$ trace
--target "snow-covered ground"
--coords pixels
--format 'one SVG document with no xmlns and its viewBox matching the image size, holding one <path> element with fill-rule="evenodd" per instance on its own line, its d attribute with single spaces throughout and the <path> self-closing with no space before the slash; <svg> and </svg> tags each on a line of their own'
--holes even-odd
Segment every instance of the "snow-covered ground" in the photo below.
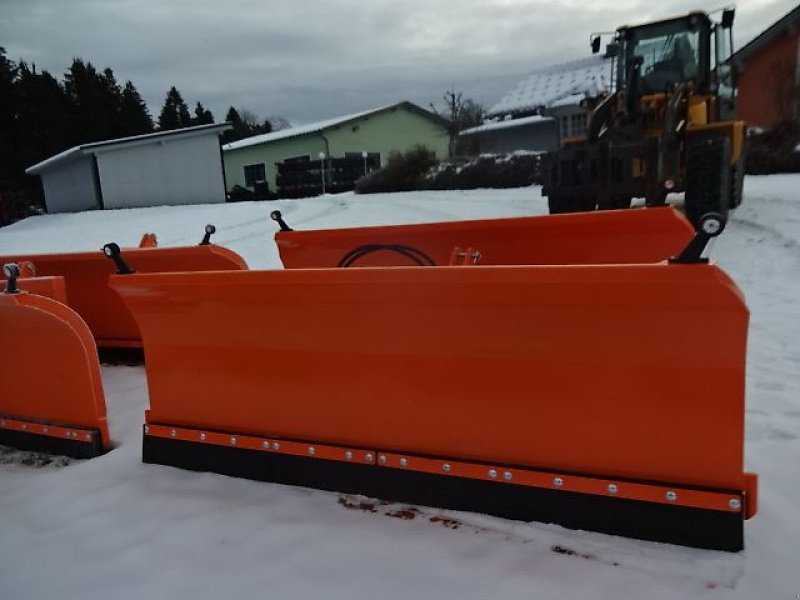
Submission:
<svg viewBox="0 0 800 600">
<path fill-rule="evenodd" d="M 337 494 L 140 464 L 140 427 L 148 397 L 143 367 L 106 366 L 102 369 L 115 450 L 95 460 L 38 466 L 22 465 L 18 455 L 0 454 L 0 600 L 51 598 L 72 599 L 217 598 L 499 598 L 691 598 L 792 599 L 800 596 L 800 373 L 800 176 L 747 177 L 744 202 L 711 252 L 744 290 L 752 313 L 747 382 L 747 468 L 760 474 L 760 513 L 746 524 L 746 551 L 734 554 L 696 550 L 471 514 L 363 502 Z M 144 231 L 156 232 L 162 246 L 196 243 L 209 222 L 217 225 L 215 241 L 242 254 L 253 268 L 279 268 L 269 211 L 279 208 L 292 226 L 301 229 L 536 214 L 547 212 L 536 187 L 523 189 L 391 194 L 360 197 L 347 194 L 295 201 L 127 210 L 35 217 L 0 230 L 0 254 L 96 249 L 108 241 L 134 246 Z"/>
</svg>

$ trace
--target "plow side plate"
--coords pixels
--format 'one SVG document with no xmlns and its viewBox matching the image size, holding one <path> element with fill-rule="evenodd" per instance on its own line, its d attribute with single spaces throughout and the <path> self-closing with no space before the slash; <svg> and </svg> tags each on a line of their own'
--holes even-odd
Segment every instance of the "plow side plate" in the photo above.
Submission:
<svg viewBox="0 0 800 600">
<path fill-rule="evenodd" d="M 30 261 L 35 265 L 38 275 L 64 276 L 69 304 L 83 319 L 89 327 L 99 347 L 141 347 L 140 336 L 135 322 L 120 299 L 108 286 L 108 277 L 116 271 L 114 265 L 101 251 L 90 252 L 35 255 L 24 255 L 0 257 L 0 265 L 11 262 Z M 135 271 L 146 273 L 155 272 L 225 270 L 239 270 L 248 268 L 243 259 L 235 253 L 223 247 L 211 245 L 171 248 L 137 248 L 123 249 L 122 256 Z M 25 284 L 21 281 L 21 287 L 25 288 Z"/>
<path fill-rule="evenodd" d="M 274 236 L 285 268 L 312 268 L 335 267 L 347 253 L 361 246 L 372 244 L 401 244 L 424 252 L 438 265 L 448 265 L 454 247 L 475 249 L 481 256 L 479 265 L 544 265 L 656 263 L 678 254 L 693 237 L 694 229 L 673 207 L 631 210 L 590 212 L 559 215 L 526 217 L 328 230 L 296 231 L 279 231 Z M 398 253 L 382 251 L 366 255 L 356 261 L 353 266 L 413 266 L 412 260 Z"/>
<path fill-rule="evenodd" d="M 94 456 L 112 448 L 106 422 L 106 409 L 95 345 L 88 327 L 77 314 L 68 307 L 49 298 L 24 292 L 17 294 L 0 294 L 0 329 L 3 333 L 0 349 L 0 361 L 7 375 L 0 393 L 0 444 L 26 449 L 39 450 L 79 457 Z M 25 285 L 33 280 L 23 280 Z"/>
<path fill-rule="evenodd" d="M 68 304 L 66 293 L 65 281 L 63 277 L 37 277 L 26 278 L 18 280 L 18 286 L 25 291 L 39 296 L 43 296 L 57 301 L 63 304 Z M 0 294 L 4 293 L 6 289 L 6 282 L 0 279 Z"/>
<path fill-rule="evenodd" d="M 113 276 L 111 282 L 137 320 L 143 336 L 150 400 L 147 424 L 310 442 L 546 470 L 630 482 L 652 482 L 695 489 L 745 492 L 743 465 L 744 373 L 748 312 L 737 287 L 715 265 L 659 265 L 628 266 L 339 269 Z M 173 463 L 162 454 L 156 462 Z"/>
</svg>

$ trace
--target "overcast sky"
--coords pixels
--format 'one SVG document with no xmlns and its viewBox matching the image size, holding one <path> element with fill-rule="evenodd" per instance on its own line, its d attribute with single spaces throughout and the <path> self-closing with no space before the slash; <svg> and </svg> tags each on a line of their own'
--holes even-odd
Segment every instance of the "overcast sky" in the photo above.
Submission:
<svg viewBox="0 0 800 600">
<path fill-rule="evenodd" d="M 80 57 L 100 68 L 111 67 L 120 83 L 131 79 L 148 103 L 152 116 L 157 117 L 169 86 L 176 85 L 191 108 L 198 99 L 222 121 L 228 106 L 245 107 L 261 117 L 280 114 L 295 125 L 409 99 L 426 107 L 451 86 L 490 107 L 528 71 L 541 66 L 589 55 L 589 33 L 671 16 L 697 8 L 712 10 L 722 5 L 694 0 L 594 0 L 239 0 L 0 0 L 0 43 L 13 61 L 21 58 L 60 77 L 75 57 Z M 734 35 L 737 48 L 793 8 L 798 0 L 745 0 L 738 3 Z"/>
</svg>

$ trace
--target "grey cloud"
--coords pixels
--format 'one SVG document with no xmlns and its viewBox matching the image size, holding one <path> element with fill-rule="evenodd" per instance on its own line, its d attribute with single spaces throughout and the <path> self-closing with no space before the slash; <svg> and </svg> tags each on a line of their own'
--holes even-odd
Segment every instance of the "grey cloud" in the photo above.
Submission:
<svg viewBox="0 0 800 600">
<path fill-rule="evenodd" d="M 244 106 L 262 116 L 280 114 L 296 122 L 315 120 L 406 99 L 425 105 L 439 100 L 443 91 L 452 86 L 490 105 L 527 72 L 539 66 L 588 55 L 588 36 L 593 31 L 614 29 L 617 25 L 664 17 L 695 9 L 697 0 L 665 0 L 657 4 L 647 0 L 620 0 L 589 5 L 579 0 L 421 0 L 360 2 L 345 0 L 279 2 L 263 0 L 173 0 L 169 1 L 109 0 L 0 0 L 0 42 L 12 59 L 23 58 L 60 76 L 76 55 L 100 67 L 111 66 L 120 81 L 133 80 L 154 114 L 158 114 L 167 89 L 175 84 L 188 102 L 202 101 L 221 119 L 229 105 Z M 751 0 L 739 4 L 736 39 L 744 42 L 793 7 L 793 0 Z"/>
</svg>

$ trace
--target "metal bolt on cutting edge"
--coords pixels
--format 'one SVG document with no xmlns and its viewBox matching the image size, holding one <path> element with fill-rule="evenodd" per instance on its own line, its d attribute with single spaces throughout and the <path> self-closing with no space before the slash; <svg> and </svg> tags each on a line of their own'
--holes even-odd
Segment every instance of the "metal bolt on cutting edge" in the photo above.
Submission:
<svg viewBox="0 0 800 600">
<path fill-rule="evenodd" d="M 677 493 L 673 491 L 669 491 L 667 492 L 666 492 L 665 496 L 667 500 L 672 502 L 676 500 L 677 498 Z"/>
<path fill-rule="evenodd" d="M 563 479 L 559 477 L 555 477 L 553 481 L 554 486 L 558 487 L 562 487 L 564 483 Z"/>
<path fill-rule="evenodd" d="M 739 510 L 741 507 L 741 501 L 737 498 L 733 498 L 729 500 L 729 507 L 734 510 Z"/>
</svg>

